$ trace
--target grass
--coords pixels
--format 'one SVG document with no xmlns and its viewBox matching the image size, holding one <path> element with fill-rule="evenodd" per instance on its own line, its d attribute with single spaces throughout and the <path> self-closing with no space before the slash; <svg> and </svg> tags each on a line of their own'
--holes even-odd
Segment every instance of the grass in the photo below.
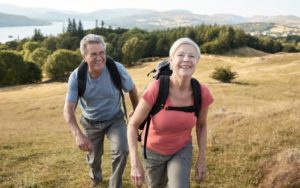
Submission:
<svg viewBox="0 0 300 188">
<path fill-rule="evenodd" d="M 267 160 L 280 151 L 290 148 L 300 149 L 300 85 L 300 54 L 277 54 L 260 57 L 245 57 L 204 55 L 198 65 L 195 77 L 210 88 L 215 100 L 209 111 L 208 121 L 209 127 L 207 151 L 207 177 L 203 183 L 197 184 L 193 179 L 194 172 L 192 168 L 191 187 L 257 187 L 262 179 L 255 175 L 260 162 Z M 63 83 L 42 84 L 0 88 L 0 187 L 87 187 L 89 182 L 87 173 L 89 169 L 85 163 L 85 154 L 75 146 L 75 141 L 62 116 L 62 112 L 67 84 Z M 158 62 L 152 62 L 128 69 L 141 93 L 152 79 L 145 76 Z M 237 72 L 239 76 L 232 84 L 222 84 L 208 77 L 216 66 L 226 66 L 231 65 L 233 71 Z M 109 152 L 106 152 L 103 158 L 104 187 L 107 187 L 108 179 L 111 172 Z M 123 177 L 124 187 L 132 187 L 129 176 L 130 166 L 129 161 Z M 196 140 L 194 135 L 194 158 L 197 151 Z M 105 149 L 109 151 L 109 145 L 106 140 Z M 78 109 L 77 116 L 81 114 Z"/>
</svg>

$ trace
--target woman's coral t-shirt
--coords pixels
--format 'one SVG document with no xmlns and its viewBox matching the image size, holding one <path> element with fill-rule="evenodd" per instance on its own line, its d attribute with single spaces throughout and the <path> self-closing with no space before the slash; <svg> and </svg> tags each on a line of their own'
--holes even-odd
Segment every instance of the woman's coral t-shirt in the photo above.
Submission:
<svg viewBox="0 0 300 188">
<path fill-rule="evenodd" d="M 147 141 L 147 148 L 163 155 L 171 155 L 175 153 L 181 149 L 190 141 L 192 137 L 191 133 L 193 128 L 196 124 L 197 119 L 194 113 L 183 112 L 181 111 L 166 110 L 162 109 L 162 110 L 152 117 L 149 129 Z M 159 80 L 154 80 L 148 87 L 143 94 L 142 97 L 145 100 L 152 106 L 155 104 L 157 98 L 159 87 Z M 213 98 L 209 90 L 205 85 L 201 84 L 202 104 L 201 109 L 206 109 L 213 102 Z M 173 106 L 168 96 L 166 103 L 167 106 Z M 144 130 L 142 138 L 144 138 Z M 144 143 L 143 139 L 141 143 Z"/>
</svg>

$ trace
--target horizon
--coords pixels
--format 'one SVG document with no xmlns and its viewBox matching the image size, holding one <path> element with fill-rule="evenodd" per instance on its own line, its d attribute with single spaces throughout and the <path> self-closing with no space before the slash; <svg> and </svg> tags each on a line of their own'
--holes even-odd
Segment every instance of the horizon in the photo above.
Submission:
<svg viewBox="0 0 300 188">
<path fill-rule="evenodd" d="M 255 0 L 244 2 L 237 0 L 227 0 L 226 2 L 222 2 L 215 0 L 200 2 L 196 0 L 187 0 L 183 2 L 180 0 L 165 1 L 161 2 L 158 0 L 147 0 L 143 1 L 135 0 L 124 1 L 120 0 L 115 0 L 108 2 L 98 2 L 95 0 L 86 0 L 83 2 L 73 1 L 67 0 L 63 1 L 51 0 L 53 1 L 37 0 L 10 0 L 8 3 L 7 0 L 0 0 L 0 3 L 22 7 L 33 8 L 44 8 L 55 9 L 65 11 L 76 11 L 82 13 L 89 13 L 97 10 L 106 9 L 124 9 L 128 8 L 143 9 L 149 9 L 158 11 L 179 10 L 188 10 L 196 14 L 210 15 L 217 14 L 231 14 L 245 17 L 260 16 L 296 16 L 300 17 L 300 1 L 294 0 L 277 0 L 275 4 L 273 0 Z M 94 5 L 98 3 L 98 7 Z M 62 7 L 69 7 L 65 9 Z"/>
</svg>

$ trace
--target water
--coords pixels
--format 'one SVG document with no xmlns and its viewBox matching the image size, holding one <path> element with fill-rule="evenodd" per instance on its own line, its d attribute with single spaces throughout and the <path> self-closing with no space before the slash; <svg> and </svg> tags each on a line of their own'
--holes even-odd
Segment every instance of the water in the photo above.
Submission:
<svg viewBox="0 0 300 188">
<path fill-rule="evenodd" d="M 16 39 L 20 39 L 20 40 L 24 38 L 32 37 L 34 33 L 34 29 L 36 28 L 41 30 L 42 34 L 45 36 L 53 35 L 54 36 L 63 32 L 63 27 L 66 30 L 68 22 L 52 22 L 52 25 L 44 26 L 32 26 L 12 27 L 0 27 L 0 43 L 4 43 L 8 41 L 11 41 Z M 83 29 L 90 29 L 95 27 L 95 21 L 82 21 Z"/>
</svg>

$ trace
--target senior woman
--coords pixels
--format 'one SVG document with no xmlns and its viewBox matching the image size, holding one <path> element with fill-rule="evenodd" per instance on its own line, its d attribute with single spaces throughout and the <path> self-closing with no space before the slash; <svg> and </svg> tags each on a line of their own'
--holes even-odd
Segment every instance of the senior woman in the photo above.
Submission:
<svg viewBox="0 0 300 188">
<path fill-rule="evenodd" d="M 171 188 L 188 188 L 190 183 L 189 179 L 192 162 L 192 130 L 195 125 L 196 130 L 198 149 L 197 160 L 195 164 L 195 179 L 199 182 L 204 179 L 206 171 L 205 155 L 207 135 L 207 115 L 209 105 L 213 102 L 213 98 L 208 88 L 201 83 L 201 105 L 199 118 L 197 118 L 194 113 L 188 112 L 167 110 L 163 109 L 158 113 L 152 117 L 149 129 L 148 138 L 148 142 L 146 147 L 147 157 L 143 159 L 143 166 L 138 154 L 137 131 L 139 126 L 146 118 L 156 101 L 159 88 L 159 80 L 154 80 L 145 91 L 129 123 L 127 132 L 128 138 L 131 166 L 131 178 L 136 187 L 141 187 L 145 179 L 149 188 L 158 188 L 167 186 Z M 166 103 L 169 106 L 189 106 L 194 105 L 194 100 L 191 80 L 197 64 L 200 59 L 200 50 L 197 44 L 189 38 L 180 38 L 170 47 L 169 56 L 170 67 L 174 73 L 170 77 L 169 94 Z"/>
</svg>

